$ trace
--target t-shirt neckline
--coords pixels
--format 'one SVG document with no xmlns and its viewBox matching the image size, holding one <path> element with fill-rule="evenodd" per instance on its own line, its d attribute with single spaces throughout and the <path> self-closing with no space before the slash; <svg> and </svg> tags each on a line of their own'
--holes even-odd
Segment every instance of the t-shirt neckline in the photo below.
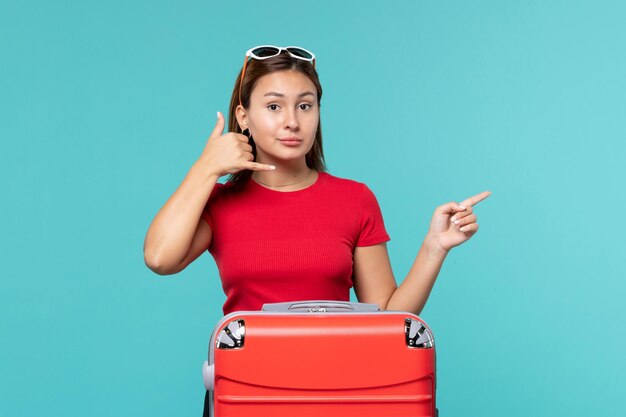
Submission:
<svg viewBox="0 0 626 417">
<path fill-rule="evenodd" d="M 268 193 L 274 195 L 292 195 L 292 196 L 305 194 L 313 191 L 318 188 L 326 177 L 326 172 L 318 172 L 318 176 L 315 182 L 309 186 L 299 190 L 289 191 L 281 191 L 272 189 L 264 186 L 256 182 L 253 178 L 249 177 L 249 185 L 254 188 L 263 192 Z"/>
</svg>

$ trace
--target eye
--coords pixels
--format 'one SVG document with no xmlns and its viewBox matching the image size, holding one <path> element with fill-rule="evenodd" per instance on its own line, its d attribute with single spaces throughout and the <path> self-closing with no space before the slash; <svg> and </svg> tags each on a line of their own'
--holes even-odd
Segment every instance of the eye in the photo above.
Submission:
<svg viewBox="0 0 626 417">
<path fill-rule="evenodd" d="M 278 107 L 278 105 L 274 103 L 267 105 L 267 108 L 273 111 Z"/>
<path fill-rule="evenodd" d="M 310 104 L 306 103 L 303 103 L 299 106 L 303 109 L 301 110 L 307 110 L 312 107 Z M 305 106 L 305 108 L 302 108 L 302 106 Z"/>
</svg>

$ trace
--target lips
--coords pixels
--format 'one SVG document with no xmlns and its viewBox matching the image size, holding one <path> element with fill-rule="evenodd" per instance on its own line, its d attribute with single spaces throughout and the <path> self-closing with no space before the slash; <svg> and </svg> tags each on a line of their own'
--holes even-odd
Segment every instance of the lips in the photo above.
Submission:
<svg viewBox="0 0 626 417">
<path fill-rule="evenodd" d="M 278 139 L 283 145 L 292 147 L 300 145 L 302 143 L 302 139 L 295 137 L 288 137 L 286 138 Z"/>
</svg>

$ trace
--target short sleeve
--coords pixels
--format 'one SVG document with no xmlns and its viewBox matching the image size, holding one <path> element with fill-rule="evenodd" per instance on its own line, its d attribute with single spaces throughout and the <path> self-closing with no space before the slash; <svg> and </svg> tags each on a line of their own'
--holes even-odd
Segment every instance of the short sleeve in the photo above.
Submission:
<svg viewBox="0 0 626 417">
<path fill-rule="evenodd" d="M 362 184 L 362 192 L 360 208 L 361 210 L 361 215 L 359 223 L 359 235 L 355 246 L 369 246 L 389 241 L 390 238 L 385 229 L 382 213 L 374 193 L 364 184 Z"/>
<path fill-rule="evenodd" d="M 220 183 L 216 183 L 201 214 L 201 218 L 206 221 L 213 231 L 214 227 L 214 223 L 211 211 L 211 203 L 215 201 L 220 192 L 224 187 L 224 185 Z"/>
</svg>

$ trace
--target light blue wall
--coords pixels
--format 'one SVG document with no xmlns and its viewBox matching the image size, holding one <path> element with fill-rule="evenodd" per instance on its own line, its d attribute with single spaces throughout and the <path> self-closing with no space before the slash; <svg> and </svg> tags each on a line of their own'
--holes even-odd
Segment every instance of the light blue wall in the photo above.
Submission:
<svg viewBox="0 0 626 417">
<path fill-rule="evenodd" d="M 324 92 L 322 107 L 325 149 L 331 174 L 366 182 L 378 196 L 390 236 L 389 250 L 397 280 L 401 282 L 412 263 L 436 206 L 489 189 L 494 195 L 477 206 L 480 233 L 449 255 L 422 317 L 434 328 L 438 350 L 438 401 L 442 416 L 619 416 L 624 389 L 626 339 L 623 332 L 625 281 L 624 211 L 626 84 L 626 6 L 620 1 L 462 1 L 316 2 L 4 1 L 0 10 L 0 183 L 1 187 L 0 416 L 198 416 L 204 391 L 200 374 L 211 329 L 220 317 L 224 299 L 213 259 L 206 254 L 177 276 L 159 277 L 145 267 L 142 255 L 143 238 L 152 219 L 198 157 L 214 124 L 216 110 L 226 112 L 233 83 L 246 49 L 257 44 L 300 45 L 315 51 Z"/>
</svg>

